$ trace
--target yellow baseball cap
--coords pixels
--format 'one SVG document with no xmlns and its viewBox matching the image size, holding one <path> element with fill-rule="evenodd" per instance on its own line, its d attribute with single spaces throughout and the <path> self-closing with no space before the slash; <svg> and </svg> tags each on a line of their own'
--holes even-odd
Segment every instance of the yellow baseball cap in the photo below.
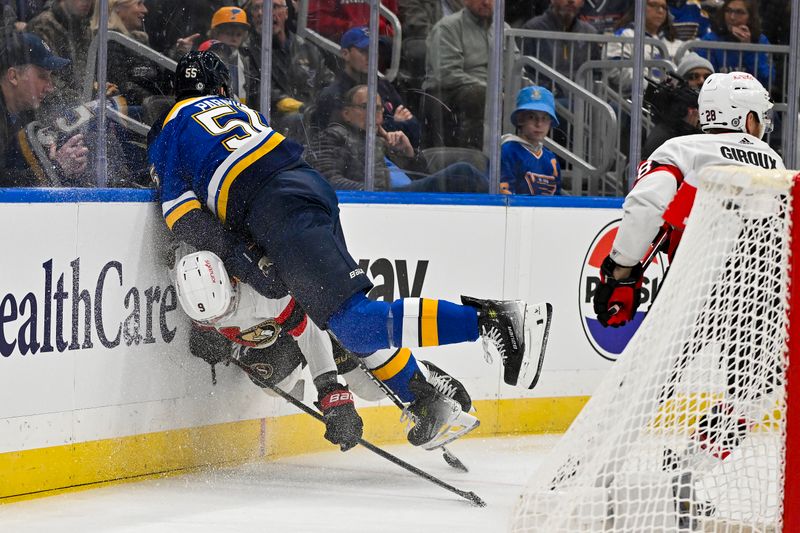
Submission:
<svg viewBox="0 0 800 533">
<path fill-rule="evenodd" d="M 238 24 L 250 27 L 247 20 L 247 16 L 244 10 L 240 8 L 231 6 L 225 6 L 216 11 L 212 17 L 211 26 L 212 29 L 224 24 Z"/>
</svg>

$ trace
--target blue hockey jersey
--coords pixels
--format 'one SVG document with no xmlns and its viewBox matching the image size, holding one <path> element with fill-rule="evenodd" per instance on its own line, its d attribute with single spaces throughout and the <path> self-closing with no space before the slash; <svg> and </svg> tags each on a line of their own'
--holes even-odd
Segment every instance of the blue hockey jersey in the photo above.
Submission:
<svg viewBox="0 0 800 533">
<path fill-rule="evenodd" d="M 170 229 L 185 214 L 204 205 L 224 223 L 244 209 L 243 201 L 231 201 L 232 191 L 236 191 L 235 199 L 247 199 L 266 179 L 300 160 L 303 147 L 271 129 L 263 115 L 231 99 L 217 96 L 203 96 L 178 101 L 163 121 L 162 128 L 149 148 L 149 159 L 159 183 L 163 216 Z M 246 174 L 247 178 L 242 177 L 244 171 L 258 164 L 259 175 Z"/>
<path fill-rule="evenodd" d="M 507 194 L 542 195 L 561 195 L 561 175 L 560 166 L 554 153 L 543 146 L 535 147 L 516 135 L 503 135 L 501 150 L 501 169 L 500 192 Z"/>
</svg>

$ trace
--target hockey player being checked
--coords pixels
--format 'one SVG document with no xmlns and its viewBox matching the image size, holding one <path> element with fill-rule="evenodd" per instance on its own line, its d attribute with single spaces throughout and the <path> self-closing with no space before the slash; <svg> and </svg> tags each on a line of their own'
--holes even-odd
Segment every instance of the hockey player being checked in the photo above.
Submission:
<svg viewBox="0 0 800 533">
<path fill-rule="evenodd" d="M 631 320 L 639 303 L 644 268 L 640 261 L 659 234 L 667 231 L 668 239 L 664 245 L 671 261 L 678 246 L 694 200 L 693 176 L 707 166 L 728 165 L 769 169 L 785 169 L 781 157 L 760 139 L 771 130 L 771 98 L 759 81 L 747 73 L 733 72 L 709 75 L 701 89 L 698 101 L 702 134 L 672 138 L 658 148 L 640 165 L 637 179 L 623 206 L 624 214 L 610 254 L 601 265 L 601 283 L 594 296 L 594 310 L 603 326 L 620 327 Z M 665 469 L 700 470 L 706 472 L 719 460 L 724 460 L 744 439 L 752 425 L 753 415 L 745 407 L 747 397 L 767 398 L 775 384 L 758 378 L 756 370 L 765 363 L 756 360 L 748 345 L 715 330 L 713 315 L 721 310 L 707 306 L 695 322 L 695 339 L 705 335 L 718 343 L 722 364 L 717 363 L 726 373 L 727 388 L 724 397 L 715 401 L 699 418 L 691 435 L 691 442 L 682 458 L 670 450 L 665 451 Z M 729 316 L 741 316 L 739 328 L 757 332 L 765 329 L 758 325 L 765 315 L 747 311 L 747 294 L 727 294 Z M 691 339 L 685 346 L 676 368 L 661 392 L 659 400 L 662 405 L 674 396 L 678 377 L 703 346 Z M 732 281 L 744 274 L 734 265 L 728 265 L 718 286 L 736 286 Z M 680 480 L 682 493 L 693 494 L 691 476 Z M 757 347 L 761 339 L 757 333 L 748 341 Z M 754 246 L 743 239 L 734 239 L 741 246 Z M 743 220 L 746 225 L 760 224 L 759 220 Z"/>
<path fill-rule="evenodd" d="M 344 449 L 350 448 L 361 435 L 362 423 L 349 394 L 337 380 L 337 374 L 341 374 L 350 390 L 362 399 L 373 401 L 384 399 L 385 395 L 350 353 L 312 322 L 289 294 L 279 298 L 266 298 L 248 285 L 229 278 L 221 259 L 211 252 L 202 251 L 185 255 L 176 260 L 174 277 L 181 307 L 193 321 L 189 344 L 192 354 L 214 365 L 233 357 L 258 372 L 262 379 L 290 394 L 299 379 L 304 366 L 308 364 L 318 394 L 320 406 L 325 410 L 326 438 Z M 420 369 L 411 379 L 410 387 L 416 399 L 408 405 L 404 413 L 415 422 L 408 434 L 410 443 L 427 449 L 438 448 L 476 428 L 479 421 L 469 413 L 472 404 L 470 396 L 460 382 L 430 362 L 421 361 Z M 387 358 L 398 350 L 381 350 Z M 178 252 L 186 252 L 183 245 Z"/>
</svg>

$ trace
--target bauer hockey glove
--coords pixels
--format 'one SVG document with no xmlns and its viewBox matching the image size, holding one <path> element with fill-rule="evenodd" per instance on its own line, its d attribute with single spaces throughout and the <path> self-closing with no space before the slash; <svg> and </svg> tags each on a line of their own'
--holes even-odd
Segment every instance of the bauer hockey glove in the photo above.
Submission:
<svg viewBox="0 0 800 533">
<path fill-rule="evenodd" d="M 326 427 L 324 438 L 334 444 L 338 444 L 342 451 L 347 451 L 357 444 L 363 433 L 363 423 L 354 406 L 352 394 L 347 387 L 338 383 L 334 383 L 319 390 L 319 401 L 314 404 L 322 411 Z"/>
<path fill-rule="evenodd" d="M 641 297 L 641 289 L 643 281 L 643 271 L 640 264 L 635 265 L 632 269 L 630 276 L 619 281 L 613 277 L 613 271 L 618 265 L 608 255 L 602 263 L 600 271 L 600 284 L 594 293 L 593 306 L 598 319 L 603 326 L 620 327 L 631 321 L 640 303 Z"/>
<path fill-rule="evenodd" d="M 279 276 L 276 268 L 260 251 L 256 246 L 242 243 L 234 248 L 233 252 L 223 261 L 228 273 L 251 286 L 258 292 L 269 299 L 278 299 L 288 295 L 288 290 Z"/>
</svg>

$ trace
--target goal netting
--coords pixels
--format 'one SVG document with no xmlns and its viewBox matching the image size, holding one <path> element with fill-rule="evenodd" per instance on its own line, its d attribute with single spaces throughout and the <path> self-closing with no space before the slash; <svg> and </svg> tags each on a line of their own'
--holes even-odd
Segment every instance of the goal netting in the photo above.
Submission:
<svg viewBox="0 0 800 533">
<path fill-rule="evenodd" d="M 794 430 L 792 410 L 787 425 L 787 382 L 800 387 L 788 364 L 790 349 L 792 259 L 800 264 L 800 254 L 791 255 L 794 172 L 757 170 L 740 167 L 716 167 L 702 172 L 694 206 L 679 248 L 660 291 L 643 324 L 563 438 L 532 477 L 515 508 L 512 531 L 554 533 L 596 532 L 781 531 L 793 468 L 788 468 L 787 429 Z"/>
</svg>

